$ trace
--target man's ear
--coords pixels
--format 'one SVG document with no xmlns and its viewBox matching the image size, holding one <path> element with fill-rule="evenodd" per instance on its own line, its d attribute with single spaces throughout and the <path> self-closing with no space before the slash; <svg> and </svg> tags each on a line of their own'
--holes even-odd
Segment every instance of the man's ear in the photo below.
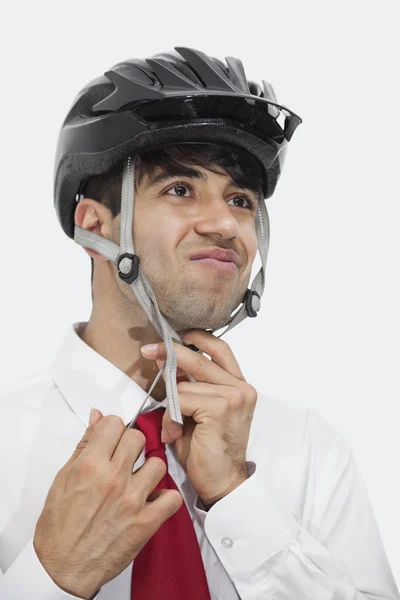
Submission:
<svg viewBox="0 0 400 600">
<path fill-rule="evenodd" d="M 111 235 L 112 227 L 112 215 L 110 210 L 102 204 L 90 198 L 83 198 L 78 204 L 75 210 L 74 220 L 76 225 L 88 231 L 91 231 L 99 235 L 108 239 L 112 239 Z M 108 259 L 96 251 L 88 248 L 83 249 L 93 258 L 107 261 Z"/>
</svg>

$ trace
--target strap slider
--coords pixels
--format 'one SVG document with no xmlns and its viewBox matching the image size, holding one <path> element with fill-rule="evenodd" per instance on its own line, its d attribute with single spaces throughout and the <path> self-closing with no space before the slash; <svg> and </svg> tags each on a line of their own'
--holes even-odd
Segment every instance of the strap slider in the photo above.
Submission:
<svg viewBox="0 0 400 600">
<path fill-rule="evenodd" d="M 248 289 L 244 297 L 244 300 L 246 311 L 249 317 L 256 317 L 261 305 L 260 302 L 260 296 L 255 290 Z"/>
<path fill-rule="evenodd" d="M 120 278 L 124 281 L 129 284 L 133 283 L 138 277 L 139 266 L 140 260 L 139 256 L 128 253 L 123 253 L 118 257 L 117 262 L 118 274 Z M 131 260 L 131 266 L 128 272 L 126 273 L 121 270 L 120 265 L 121 261 L 125 258 Z M 125 267 L 126 262 L 123 267 Z"/>
</svg>

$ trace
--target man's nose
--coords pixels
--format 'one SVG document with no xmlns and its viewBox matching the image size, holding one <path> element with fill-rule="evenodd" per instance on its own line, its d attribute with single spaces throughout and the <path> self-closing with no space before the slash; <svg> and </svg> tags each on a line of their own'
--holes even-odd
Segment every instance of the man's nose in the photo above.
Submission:
<svg viewBox="0 0 400 600">
<path fill-rule="evenodd" d="M 239 226 L 237 220 L 232 212 L 231 208 L 227 203 L 225 199 L 214 199 L 213 200 L 204 204 L 201 215 L 198 220 L 195 228 L 198 234 L 218 234 L 223 238 L 227 238 L 238 237 L 239 233 Z"/>
</svg>

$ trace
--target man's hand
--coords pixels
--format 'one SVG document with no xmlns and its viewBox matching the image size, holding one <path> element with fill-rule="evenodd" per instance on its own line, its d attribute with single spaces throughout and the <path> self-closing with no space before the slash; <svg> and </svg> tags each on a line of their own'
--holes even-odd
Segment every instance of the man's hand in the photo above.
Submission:
<svg viewBox="0 0 400 600">
<path fill-rule="evenodd" d="M 133 561 L 141 549 L 163 523 L 179 509 L 184 501 L 177 490 L 153 491 L 166 472 L 166 466 L 161 458 L 151 456 L 139 470 L 132 474 L 133 466 L 147 441 L 141 431 L 126 428 L 121 418 L 115 415 L 104 416 L 98 410 L 94 420 L 88 428 L 68 461 L 58 472 L 50 489 L 42 512 L 36 526 L 33 543 L 35 551 L 41 564 L 59 588 L 79 598 L 88 599 L 103 585 L 117 576 Z"/>
<path fill-rule="evenodd" d="M 256 389 L 245 381 L 244 377 L 230 347 L 226 342 L 203 330 L 190 330 L 181 336 L 185 344 L 193 344 L 201 351 L 210 356 L 211 360 L 203 355 L 174 342 L 178 366 L 183 372 L 191 374 L 197 382 L 181 381 L 177 384 L 181 411 L 184 416 L 184 426 L 172 422 L 168 408 L 163 417 L 163 429 L 165 433 L 165 443 L 175 442 L 175 448 L 180 463 L 186 471 L 191 483 L 204 504 L 211 504 L 227 495 L 247 479 L 246 452 L 251 425 L 258 395 Z M 157 350 L 150 354 L 141 349 L 144 357 L 156 360 L 160 369 L 166 360 L 165 344 L 160 343 Z"/>
</svg>

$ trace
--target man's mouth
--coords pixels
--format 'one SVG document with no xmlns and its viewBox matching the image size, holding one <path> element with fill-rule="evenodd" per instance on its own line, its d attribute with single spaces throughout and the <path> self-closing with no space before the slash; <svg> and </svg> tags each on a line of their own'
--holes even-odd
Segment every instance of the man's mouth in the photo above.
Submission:
<svg viewBox="0 0 400 600">
<path fill-rule="evenodd" d="M 234 250 L 230 250 L 216 247 L 212 248 L 207 248 L 201 249 L 197 251 L 190 256 L 191 259 L 194 260 L 205 258 L 210 258 L 226 262 L 232 262 L 236 264 L 236 266 L 240 266 L 240 262 L 239 255 Z"/>
<path fill-rule="evenodd" d="M 230 273 L 235 273 L 240 265 L 239 255 L 235 251 L 218 248 L 206 248 L 196 252 L 190 257 L 191 261 L 204 267 L 211 268 Z"/>
<path fill-rule="evenodd" d="M 238 270 L 236 264 L 230 261 L 222 261 L 212 258 L 202 258 L 200 259 L 191 259 L 192 262 L 208 268 L 213 268 L 217 270 L 230 273 L 234 273 Z"/>
</svg>

